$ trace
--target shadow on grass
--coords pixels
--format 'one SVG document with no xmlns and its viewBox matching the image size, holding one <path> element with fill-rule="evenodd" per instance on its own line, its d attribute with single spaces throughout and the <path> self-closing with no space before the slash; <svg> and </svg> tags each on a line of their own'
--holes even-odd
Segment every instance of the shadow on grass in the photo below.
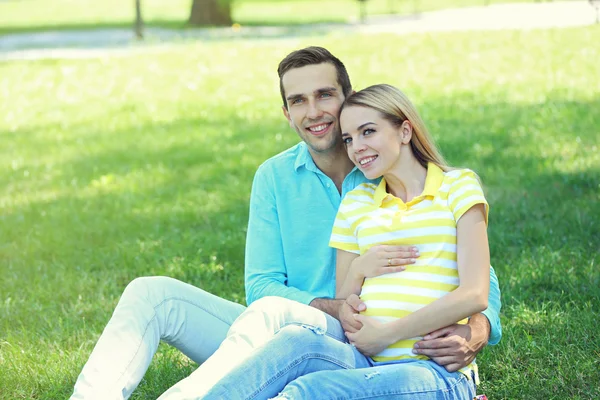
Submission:
<svg viewBox="0 0 600 400">
<path fill-rule="evenodd" d="M 53 200 L 35 200 L 26 206 L 16 207 L 2 216 L 2 223 L 12 229 L 2 234 L 1 262 L 17 275 L 35 267 L 40 277 L 12 281 L 6 296 L 18 297 L 20 291 L 36 297 L 29 287 L 63 288 L 51 300 L 63 303 L 67 314 L 78 301 L 72 295 L 82 292 L 106 299 L 102 310 L 89 309 L 75 313 L 70 329 L 56 331 L 56 339 L 82 329 L 84 316 L 89 328 L 99 333 L 127 282 L 142 275 L 170 275 L 229 299 L 243 302 L 243 252 L 250 186 L 255 169 L 265 159 L 298 141 L 281 120 L 262 120 L 258 125 L 236 116 L 210 120 L 198 118 L 135 127 L 135 134 L 131 130 L 111 131 L 101 152 L 62 161 L 63 179 L 82 182 L 75 190 L 65 190 Z M 487 386 L 494 388 L 492 367 L 535 338 L 552 337 L 552 326 L 547 326 L 555 314 L 575 312 L 570 304 L 590 304 L 591 310 L 600 308 L 600 276 L 596 266 L 600 237 L 598 190 L 599 170 L 588 168 L 560 171 L 540 155 L 537 142 L 542 135 L 559 138 L 568 135 L 581 135 L 582 147 L 595 145 L 595 124 L 587 115 L 600 108 L 600 99 L 579 103 L 550 99 L 556 115 L 543 116 L 548 104 L 516 105 L 504 102 L 481 103 L 481 96 L 467 95 L 428 100 L 421 108 L 451 164 L 465 165 L 481 173 L 491 205 L 490 240 L 493 262 L 499 276 L 510 337 L 498 351 L 481 355 L 481 371 L 493 380 Z M 142 389 L 155 398 L 190 369 L 185 365 L 170 379 L 160 378 L 164 365 L 154 363 Z M 591 389 L 595 382 L 573 374 L 557 385 L 559 392 L 566 388 Z M 579 326 L 573 345 L 583 349 L 593 348 L 591 326 Z M 159 147 L 146 144 L 167 132 L 176 132 L 179 138 L 192 137 Z M 230 136 L 196 136 L 192 132 L 208 128 L 234 127 Z M 18 318 L 26 326 L 40 326 L 33 323 L 36 315 L 23 309 Z M 41 392 L 69 393 L 73 383 L 63 386 L 40 387 Z M 0 187 L 5 187 L 12 178 L 4 171 L 0 176 Z M 90 132 L 89 138 L 101 138 L 104 132 Z M 96 286 L 77 276 L 91 277 Z M 547 356 L 547 346 L 537 357 Z M 561 368 L 569 360 L 556 361 Z M 523 362 L 525 368 L 532 367 L 526 358 Z M 275 139 L 279 133 L 283 134 L 280 143 Z M 51 144 L 40 141 L 40 148 Z"/>
</svg>

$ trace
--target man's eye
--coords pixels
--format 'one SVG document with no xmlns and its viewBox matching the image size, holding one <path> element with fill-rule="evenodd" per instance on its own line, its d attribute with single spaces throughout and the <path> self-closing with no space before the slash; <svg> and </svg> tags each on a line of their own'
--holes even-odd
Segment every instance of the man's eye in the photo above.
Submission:
<svg viewBox="0 0 600 400">
<path fill-rule="evenodd" d="M 292 104 L 298 104 L 302 102 L 304 100 L 300 99 L 294 99 L 292 102 Z"/>
<path fill-rule="evenodd" d="M 322 93 L 321 96 L 323 98 L 327 98 L 331 97 L 331 94 L 329 93 Z"/>
</svg>

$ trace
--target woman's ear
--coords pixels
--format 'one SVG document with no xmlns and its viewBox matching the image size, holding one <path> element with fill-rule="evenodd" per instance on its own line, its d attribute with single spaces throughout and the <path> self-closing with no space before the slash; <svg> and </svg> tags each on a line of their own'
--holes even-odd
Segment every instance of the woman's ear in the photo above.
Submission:
<svg viewBox="0 0 600 400">
<path fill-rule="evenodd" d="M 412 138 L 412 135 L 413 131 L 412 126 L 409 120 L 405 120 L 400 127 L 401 142 L 404 144 L 408 144 Z"/>
</svg>

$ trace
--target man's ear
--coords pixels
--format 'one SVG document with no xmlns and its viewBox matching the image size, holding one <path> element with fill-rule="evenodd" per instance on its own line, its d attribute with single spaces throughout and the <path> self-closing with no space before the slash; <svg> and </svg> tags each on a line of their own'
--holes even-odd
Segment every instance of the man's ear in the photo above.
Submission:
<svg viewBox="0 0 600 400">
<path fill-rule="evenodd" d="M 404 144 L 408 144 L 412 138 L 413 130 L 410 121 L 406 120 L 405 120 L 400 127 L 400 138 L 402 143 Z"/>
<path fill-rule="evenodd" d="M 291 118 L 289 114 L 289 112 L 285 106 L 282 106 L 282 110 L 285 117 L 288 121 L 289 126 L 293 129 L 294 127 Z"/>
</svg>

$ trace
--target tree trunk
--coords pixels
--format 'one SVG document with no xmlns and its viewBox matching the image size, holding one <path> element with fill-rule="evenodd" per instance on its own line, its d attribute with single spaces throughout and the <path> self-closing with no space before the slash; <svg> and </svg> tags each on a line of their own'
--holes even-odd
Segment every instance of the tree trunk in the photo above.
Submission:
<svg viewBox="0 0 600 400">
<path fill-rule="evenodd" d="M 135 0 L 136 15 L 135 26 L 135 30 L 136 38 L 139 39 L 143 39 L 143 20 L 141 10 L 141 1 L 139 0 Z"/>
<path fill-rule="evenodd" d="M 193 0 L 190 16 L 188 23 L 194 25 L 232 25 L 230 0 Z"/>
</svg>

